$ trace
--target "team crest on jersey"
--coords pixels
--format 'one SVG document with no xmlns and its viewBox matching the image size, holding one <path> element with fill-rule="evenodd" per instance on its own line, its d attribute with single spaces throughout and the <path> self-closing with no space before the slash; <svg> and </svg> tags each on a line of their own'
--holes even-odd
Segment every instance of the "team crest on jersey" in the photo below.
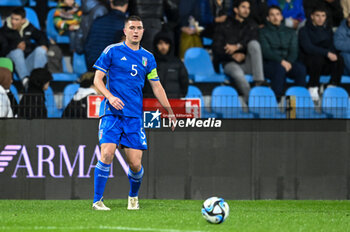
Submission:
<svg viewBox="0 0 350 232">
<path fill-rule="evenodd" d="M 142 57 L 142 62 L 143 66 L 145 66 L 146 68 L 147 64 L 147 58 L 146 57 Z"/>
</svg>

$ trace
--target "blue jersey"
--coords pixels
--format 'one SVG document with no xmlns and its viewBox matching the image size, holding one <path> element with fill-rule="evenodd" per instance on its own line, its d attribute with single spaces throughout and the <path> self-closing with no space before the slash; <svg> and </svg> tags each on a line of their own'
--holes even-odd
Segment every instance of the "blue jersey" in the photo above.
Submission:
<svg viewBox="0 0 350 232">
<path fill-rule="evenodd" d="M 135 51 L 130 48 L 123 41 L 122 43 L 112 44 L 105 49 L 96 62 L 93 67 L 105 73 L 107 78 L 106 88 L 110 91 L 112 95 L 121 99 L 124 103 L 124 107 L 122 110 L 118 110 L 111 106 L 108 100 L 105 98 L 101 104 L 99 117 L 112 114 L 116 115 L 132 117 L 142 117 L 142 105 L 143 97 L 142 90 L 146 77 L 150 80 L 155 81 L 159 81 L 156 69 L 156 62 L 153 54 L 140 47 L 140 49 Z"/>
</svg>

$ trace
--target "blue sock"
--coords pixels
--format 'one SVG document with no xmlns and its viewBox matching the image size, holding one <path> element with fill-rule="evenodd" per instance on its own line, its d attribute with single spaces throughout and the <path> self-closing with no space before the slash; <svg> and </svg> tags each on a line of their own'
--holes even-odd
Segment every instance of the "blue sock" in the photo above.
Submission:
<svg viewBox="0 0 350 232">
<path fill-rule="evenodd" d="M 141 170 L 140 171 L 136 173 L 134 172 L 129 168 L 128 176 L 130 184 L 130 190 L 129 195 L 130 197 L 134 197 L 138 196 L 138 194 L 142 180 L 142 179 L 144 172 L 143 166 L 141 166 Z"/>
<path fill-rule="evenodd" d="M 100 161 L 99 160 L 95 168 L 94 175 L 94 198 L 93 203 L 94 203 L 100 200 L 103 196 L 104 191 L 108 177 L 110 173 L 110 168 L 111 164 L 105 164 Z"/>
</svg>

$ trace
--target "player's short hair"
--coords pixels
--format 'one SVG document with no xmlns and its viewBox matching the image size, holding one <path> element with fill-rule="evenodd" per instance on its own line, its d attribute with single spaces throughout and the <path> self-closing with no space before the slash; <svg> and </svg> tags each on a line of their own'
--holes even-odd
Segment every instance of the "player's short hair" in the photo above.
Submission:
<svg viewBox="0 0 350 232">
<path fill-rule="evenodd" d="M 123 6 L 127 4 L 128 4 L 128 0 L 111 0 L 112 5 L 115 6 Z"/>
<path fill-rule="evenodd" d="M 142 23 L 142 21 L 141 17 L 134 15 L 129 16 L 125 21 L 125 25 L 126 24 L 130 21 L 141 21 Z"/>
<path fill-rule="evenodd" d="M 282 15 L 282 11 L 280 7 L 276 5 L 272 5 L 268 8 L 267 13 L 268 16 L 270 12 L 272 9 L 278 10 Z"/>
<path fill-rule="evenodd" d="M 251 1 L 249 0 L 238 0 L 234 2 L 233 7 L 233 8 L 237 8 L 244 2 L 248 2 L 251 6 Z"/>
<path fill-rule="evenodd" d="M 18 7 L 14 9 L 11 13 L 12 14 L 21 16 L 22 18 L 26 18 L 26 12 L 24 8 L 22 7 Z"/>
</svg>

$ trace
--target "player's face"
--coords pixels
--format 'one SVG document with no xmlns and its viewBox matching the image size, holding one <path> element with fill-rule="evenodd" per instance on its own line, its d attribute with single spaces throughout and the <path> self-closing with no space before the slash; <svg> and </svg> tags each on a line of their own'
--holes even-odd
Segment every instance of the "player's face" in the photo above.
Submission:
<svg viewBox="0 0 350 232">
<path fill-rule="evenodd" d="M 11 20 L 12 28 L 15 30 L 19 30 L 22 26 L 25 23 L 26 19 L 21 17 L 20 15 L 12 14 L 11 15 Z"/>
<path fill-rule="evenodd" d="M 271 9 L 269 12 L 267 19 L 272 25 L 276 26 L 280 26 L 281 23 L 283 19 L 283 17 L 280 11 L 276 9 Z"/>
<path fill-rule="evenodd" d="M 325 24 L 326 18 L 326 14 L 325 12 L 317 11 L 312 14 L 311 13 L 311 18 L 314 25 L 317 26 L 323 26 Z"/>
<path fill-rule="evenodd" d="M 141 21 L 128 21 L 125 25 L 124 31 L 126 38 L 126 40 L 132 44 L 136 44 L 140 43 L 141 40 L 143 35 L 144 30 L 143 25 Z"/>
</svg>

